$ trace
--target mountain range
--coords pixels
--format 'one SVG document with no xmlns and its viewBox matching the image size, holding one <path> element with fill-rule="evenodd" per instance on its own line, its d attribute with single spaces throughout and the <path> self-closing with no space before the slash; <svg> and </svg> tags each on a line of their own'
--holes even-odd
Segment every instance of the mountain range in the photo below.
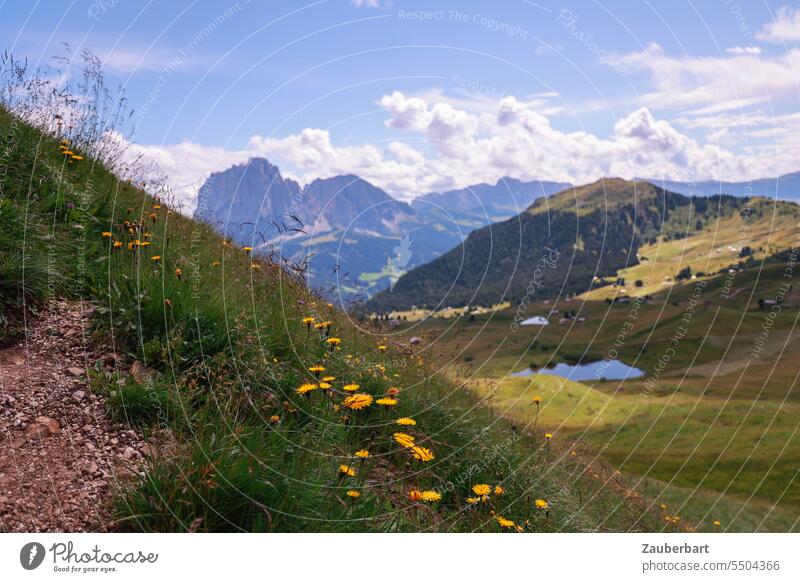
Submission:
<svg viewBox="0 0 800 582">
<path fill-rule="evenodd" d="M 447 192 L 426 194 L 409 204 L 393 198 L 381 189 L 356 176 L 345 175 L 315 180 L 304 187 L 281 175 L 279 168 L 262 158 L 252 158 L 248 162 L 211 175 L 199 190 L 195 217 L 212 224 L 239 244 L 255 247 L 262 251 L 275 251 L 304 266 L 309 285 L 321 288 L 328 296 L 339 296 L 348 300 L 363 298 L 390 285 L 408 269 L 428 262 L 461 243 L 472 230 L 514 215 L 540 197 L 564 188 L 567 184 L 552 182 L 524 182 L 506 177 L 493 185 L 483 184 Z"/>
<path fill-rule="evenodd" d="M 275 252 L 302 266 L 309 285 L 321 289 L 326 296 L 351 301 L 362 300 L 386 290 L 369 304 L 374 309 L 402 309 L 412 305 L 488 303 L 503 297 L 519 295 L 520 282 L 507 276 L 511 272 L 525 274 L 511 258 L 534 262 L 544 243 L 581 246 L 570 265 L 569 277 L 559 283 L 571 292 L 581 291 L 587 274 L 606 276 L 636 260 L 635 253 L 643 233 L 652 231 L 672 210 L 666 205 L 688 206 L 693 195 L 697 207 L 706 205 L 698 198 L 725 195 L 800 198 L 800 173 L 749 182 L 677 182 L 606 179 L 578 189 L 567 183 L 547 181 L 523 181 L 506 177 L 493 184 L 481 183 L 464 188 L 426 194 L 408 203 L 393 198 L 383 190 L 352 174 L 314 180 L 304 187 L 282 175 L 278 167 L 263 158 L 253 158 L 245 163 L 211 175 L 199 190 L 195 217 L 211 224 L 241 245 L 255 246 L 260 252 Z M 644 201 L 653 208 L 661 203 L 660 218 L 649 212 L 639 218 L 634 229 L 626 223 L 643 211 L 637 202 Z M 600 224 L 606 236 L 619 237 L 622 245 L 609 247 L 596 229 Z M 576 221 L 574 205 L 589 204 L 579 214 L 592 214 L 593 220 Z M 721 196 L 725 207 L 739 204 L 727 196 Z M 541 201 L 547 201 L 546 219 L 540 216 Z M 599 195 L 603 206 L 589 211 Z M 605 216 L 611 208 L 620 211 L 617 216 Z M 608 200 L 619 194 L 619 201 Z"/>
</svg>

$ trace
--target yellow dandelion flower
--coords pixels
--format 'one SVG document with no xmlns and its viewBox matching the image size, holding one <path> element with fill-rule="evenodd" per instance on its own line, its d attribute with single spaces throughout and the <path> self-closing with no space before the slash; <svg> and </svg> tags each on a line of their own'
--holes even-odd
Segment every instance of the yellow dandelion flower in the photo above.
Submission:
<svg viewBox="0 0 800 582">
<path fill-rule="evenodd" d="M 721 524 L 722 523 L 718 520 L 714 520 L 713 523 L 714 526 L 720 526 Z"/>
<path fill-rule="evenodd" d="M 341 339 L 337 337 L 330 337 L 325 340 L 325 343 L 335 346 L 340 344 L 341 343 Z"/>
<path fill-rule="evenodd" d="M 182 269 L 180 268 L 176 268 L 175 270 L 175 274 L 176 278 L 180 280 L 182 277 Z"/>
<path fill-rule="evenodd" d="M 549 504 L 546 500 L 542 499 L 536 499 L 534 503 L 535 507 L 538 509 L 543 509 L 541 510 L 547 509 L 549 508 Z"/>
<path fill-rule="evenodd" d="M 479 503 L 482 500 L 478 497 L 469 497 L 464 500 L 469 504 L 472 505 Z"/>
<path fill-rule="evenodd" d="M 553 434 L 549 433 L 544 433 L 544 438 L 548 440 L 550 440 L 553 436 Z"/>
<path fill-rule="evenodd" d="M 409 496 L 412 500 L 417 501 L 421 500 L 422 498 L 422 493 L 418 490 L 414 489 L 416 490 L 413 490 L 409 491 Z"/>
<path fill-rule="evenodd" d="M 319 387 L 317 384 L 308 383 L 304 383 L 295 390 L 297 394 L 303 395 L 315 390 Z"/>
<path fill-rule="evenodd" d="M 80 161 L 84 159 L 83 156 L 77 155 L 72 155 L 71 158 L 74 161 Z"/>
<path fill-rule="evenodd" d="M 434 459 L 435 457 L 432 451 L 428 448 L 417 445 L 412 447 L 411 448 L 411 453 L 413 457 L 417 460 L 424 462 L 428 462 Z"/>
<path fill-rule="evenodd" d="M 211 264 L 212 267 L 219 267 L 221 264 L 221 262 L 219 261 L 213 261 Z"/>
<path fill-rule="evenodd" d="M 407 433 L 398 432 L 393 434 L 393 437 L 396 442 L 403 447 L 410 448 L 415 446 L 415 438 Z"/>
<path fill-rule="evenodd" d="M 243 251 L 249 254 L 253 249 L 253 247 L 249 246 L 244 246 L 243 249 Z"/>
<path fill-rule="evenodd" d="M 356 470 L 347 465 L 343 464 L 339 466 L 339 474 L 342 476 L 355 477 L 356 475 Z"/>
<path fill-rule="evenodd" d="M 310 316 L 302 318 L 302 322 L 305 324 L 310 328 L 311 324 L 313 324 L 315 320 L 315 318 Z"/>
<path fill-rule="evenodd" d="M 273 415 L 270 417 L 270 421 L 274 423 L 276 423 L 280 421 L 280 417 L 277 415 Z"/>
<path fill-rule="evenodd" d="M 160 261 L 162 257 L 159 255 L 153 255 L 155 256 L 151 256 L 150 259 L 151 261 L 156 262 Z"/>
<path fill-rule="evenodd" d="M 331 382 L 335 381 L 336 377 L 331 375 L 329 375 L 321 378 L 322 381 L 325 382 Z"/>
<path fill-rule="evenodd" d="M 366 394 L 355 394 L 347 397 L 343 402 L 344 406 L 353 410 L 360 410 L 370 406 L 373 401 L 373 396 Z"/>
<path fill-rule="evenodd" d="M 420 491 L 420 497 L 422 501 L 429 502 L 436 502 L 441 501 L 442 497 L 441 494 L 436 491 L 430 490 Z"/>
<path fill-rule="evenodd" d="M 347 391 L 348 392 L 354 392 L 360 389 L 360 385 L 356 383 L 350 383 L 343 386 L 343 390 Z"/>
<path fill-rule="evenodd" d="M 113 248 L 119 248 L 123 246 L 123 243 L 120 241 L 114 241 L 112 244 Z"/>
<path fill-rule="evenodd" d="M 472 487 L 472 491 L 478 496 L 482 496 L 490 494 L 492 490 L 491 486 L 487 484 L 477 484 Z"/>
<path fill-rule="evenodd" d="M 387 346 L 385 345 L 380 345 L 376 347 L 381 353 L 385 353 L 386 349 L 387 351 Z"/>
<path fill-rule="evenodd" d="M 398 400 L 390 398 L 380 398 L 375 401 L 378 405 L 390 407 L 398 404 Z"/>
<path fill-rule="evenodd" d="M 504 488 L 499 485 L 496 485 L 494 489 L 494 494 L 497 495 L 503 495 L 505 492 Z"/>
<path fill-rule="evenodd" d="M 349 497 L 355 499 L 361 496 L 361 493 L 357 491 L 353 490 L 348 490 L 346 494 Z"/>
<path fill-rule="evenodd" d="M 369 451 L 365 449 L 357 450 L 354 454 L 355 457 L 360 458 L 368 458 L 370 455 Z"/>
<path fill-rule="evenodd" d="M 538 395 L 533 397 L 532 402 L 537 405 L 541 403 L 542 399 L 540 395 L 539 397 Z"/>
<path fill-rule="evenodd" d="M 326 368 L 324 366 L 320 365 L 316 365 L 309 368 L 309 371 L 313 373 L 318 376 L 323 372 L 324 372 Z"/>
<path fill-rule="evenodd" d="M 415 420 L 411 418 L 407 417 L 401 417 L 403 418 L 399 418 L 394 422 L 398 425 L 403 426 L 414 426 L 417 424 Z"/>
<path fill-rule="evenodd" d="M 501 516 L 497 516 L 497 521 L 500 526 L 500 527 L 507 528 L 515 528 L 516 526 L 515 522 L 511 520 L 509 520 Z"/>
<path fill-rule="evenodd" d="M 104 238 L 111 238 L 113 235 L 113 233 L 109 231 L 105 231 L 101 233 L 101 237 Z"/>
<path fill-rule="evenodd" d="M 322 380 L 319 384 L 319 388 L 325 390 L 330 389 L 332 385 L 330 383 L 323 381 Z"/>
</svg>

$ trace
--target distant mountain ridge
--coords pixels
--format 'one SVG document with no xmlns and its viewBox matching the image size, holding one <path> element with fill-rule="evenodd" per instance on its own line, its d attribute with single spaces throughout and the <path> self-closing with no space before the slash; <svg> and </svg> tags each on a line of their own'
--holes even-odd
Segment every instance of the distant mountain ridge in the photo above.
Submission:
<svg viewBox="0 0 800 582">
<path fill-rule="evenodd" d="M 647 179 L 636 179 L 647 181 L 671 191 L 689 196 L 710 196 L 720 194 L 728 194 L 736 196 L 760 196 L 770 198 L 776 198 L 780 200 L 800 200 L 800 172 L 782 174 L 776 178 L 761 178 L 750 181 L 732 182 L 708 180 L 695 182 L 688 182 Z"/>
<path fill-rule="evenodd" d="M 368 295 L 391 284 L 408 269 L 432 260 L 459 244 L 469 232 L 497 220 L 511 216 L 540 196 L 564 185 L 552 182 L 524 182 L 504 177 L 494 185 L 482 184 L 450 192 L 428 194 L 410 204 L 395 199 L 381 189 L 354 175 L 343 175 L 315 180 L 301 188 L 295 181 L 283 177 L 278 167 L 263 158 L 252 158 L 247 162 L 211 175 L 200 189 L 195 217 L 211 224 L 240 244 L 275 250 L 299 263 L 308 260 L 308 283 L 322 288 L 330 295 L 341 295 L 348 298 Z"/>
<path fill-rule="evenodd" d="M 517 214 L 529 206 L 538 198 L 547 196 L 570 187 L 569 183 L 546 181 L 536 181 L 525 182 L 509 177 L 500 178 L 494 185 L 482 183 L 454 190 L 426 194 L 417 198 L 412 202 L 412 206 L 416 208 L 429 204 L 458 210 L 463 212 L 484 213 L 490 216 L 502 215 L 508 216 Z"/>
</svg>

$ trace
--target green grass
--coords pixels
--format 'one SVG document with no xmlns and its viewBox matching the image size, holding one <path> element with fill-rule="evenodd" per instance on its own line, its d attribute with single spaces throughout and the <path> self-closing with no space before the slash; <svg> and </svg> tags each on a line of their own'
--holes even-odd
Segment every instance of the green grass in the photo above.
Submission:
<svg viewBox="0 0 800 582">
<path fill-rule="evenodd" d="M 508 374 L 534 364 L 540 367 L 551 361 L 570 361 L 587 355 L 591 360 L 617 355 L 620 359 L 651 374 L 677 335 L 697 281 L 676 286 L 638 307 L 601 301 L 574 301 L 558 304 L 559 311 L 575 309 L 588 320 L 559 326 L 555 315 L 550 326 L 512 329 L 513 309 L 454 322 L 429 319 L 411 333 L 423 336 L 432 347 L 430 357 L 476 394 L 487 399 L 500 414 L 519 423 L 530 423 L 535 409 L 530 399 L 537 394 L 544 398 L 537 422 L 539 429 L 555 433 L 554 442 L 589 444 L 592 458 L 619 469 L 625 482 L 655 507 L 663 500 L 691 526 L 709 531 L 715 518 L 726 531 L 797 531 L 800 526 L 800 476 L 796 470 L 800 463 L 800 399 L 796 390 L 798 346 L 796 329 L 800 300 L 796 286 L 789 292 L 760 355 L 752 358 L 753 343 L 770 311 L 758 307 L 758 298 L 774 298 L 785 278 L 785 265 L 777 263 L 736 273 L 731 293 L 724 293 L 725 276 L 708 279 L 699 304 L 666 367 L 655 385 L 643 379 L 578 384 L 548 375 L 509 379 Z M 530 304 L 527 315 L 547 315 L 553 304 Z M 614 344 L 623 328 L 628 330 L 621 345 Z"/>
<path fill-rule="evenodd" d="M 45 273 L 33 270 L 16 276 L 3 297 L 3 312 L 44 307 L 52 297 L 85 298 L 95 303 L 93 339 L 100 346 L 153 369 L 153 378 L 141 385 L 124 373 L 93 372 L 92 389 L 106 396 L 111 417 L 162 440 L 166 451 L 149 462 L 142 480 L 121 479 L 114 490 L 115 524 L 124 531 L 499 531 L 491 511 L 513 520 L 527 531 L 649 530 L 657 526 L 658 514 L 627 499 L 614 487 L 584 475 L 585 466 L 557 455 L 537 432 L 528 432 L 516 422 L 499 417 L 472 394 L 433 374 L 413 355 L 393 345 L 383 354 L 375 347 L 384 340 L 356 329 L 348 319 L 270 260 L 251 257 L 206 226 L 169 211 L 168 205 L 118 178 L 72 143 L 69 147 L 85 158 L 70 165 L 59 152 L 58 141 L 0 111 L 2 139 L 13 144 L 12 153 L 4 158 L 3 220 L 15 227 L 9 241 L 18 241 L 22 230 L 30 243 L 22 246 L 25 268 L 46 265 Z M 345 382 L 356 382 L 376 400 L 399 386 L 398 406 L 384 410 L 375 403 L 360 412 L 343 408 Z M 394 441 L 395 418 L 412 416 L 417 424 L 404 430 L 436 456 L 422 463 Z M 309 367 L 321 363 L 335 379 L 330 390 L 300 396 L 294 390 L 303 382 L 317 382 Z M 464 502 L 472 485 L 483 481 L 506 489 L 477 508 Z M 327 333 L 308 328 L 302 318 L 331 321 L 331 333 L 342 341 L 333 351 L 325 341 Z M 410 490 L 439 490 L 442 500 L 427 505 L 410 499 Z M 547 499 L 551 509 L 543 513 L 532 506 L 535 498 Z M 354 477 L 339 475 L 342 463 L 355 468 Z M 372 455 L 364 461 L 353 454 L 365 447 Z M 32 288 L 31 301 L 25 301 L 28 284 L 45 279 Z M 360 492 L 359 498 L 347 497 L 347 490 Z"/>
</svg>

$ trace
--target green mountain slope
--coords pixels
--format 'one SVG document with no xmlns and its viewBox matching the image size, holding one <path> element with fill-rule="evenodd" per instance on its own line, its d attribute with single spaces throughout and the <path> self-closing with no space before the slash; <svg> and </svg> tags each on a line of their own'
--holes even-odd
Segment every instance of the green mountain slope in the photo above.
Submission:
<svg viewBox="0 0 800 582">
<path fill-rule="evenodd" d="M 399 279 L 392 290 L 378 294 L 367 303 L 366 310 L 374 312 L 409 309 L 414 306 L 436 309 L 447 306 L 491 305 L 506 301 L 514 303 L 583 293 L 607 279 L 617 277 L 619 272 L 639 264 L 638 253 L 643 246 L 684 239 L 704 229 L 713 229 L 717 222 L 726 218 L 748 220 L 755 205 L 760 218 L 767 212 L 762 200 L 724 196 L 694 199 L 667 191 L 645 182 L 631 182 L 619 179 L 604 179 L 592 184 L 568 190 L 538 200 L 522 214 L 504 222 L 492 225 L 471 233 L 465 242 L 440 258 L 409 272 Z M 779 205 L 778 213 L 795 213 L 797 207 L 790 203 L 769 203 Z"/>
</svg>

